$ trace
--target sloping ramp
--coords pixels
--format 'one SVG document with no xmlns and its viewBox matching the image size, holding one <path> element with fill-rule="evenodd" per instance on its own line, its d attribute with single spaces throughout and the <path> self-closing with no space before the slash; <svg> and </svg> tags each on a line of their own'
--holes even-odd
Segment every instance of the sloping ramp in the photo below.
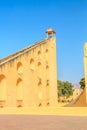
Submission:
<svg viewBox="0 0 87 130">
<path fill-rule="evenodd" d="M 31 45 L 19 51 L 8 56 L 2 59 L 0 59 L 0 65 L 1 65 L 13 59 L 14 59 L 20 55 L 21 55 L 36 47 L 41 45 L 42 44 L 46 43 L 50 38 L 46 38 L 42 40 Z"/>
<path fill-rule="evenodd" d="M 86 93 L 85 89 L 84 89 L 77 98 L 70 103 L 71 104 L 66 105 L 66 107 L 87 107 L 86 98 Z"/>
</svg>

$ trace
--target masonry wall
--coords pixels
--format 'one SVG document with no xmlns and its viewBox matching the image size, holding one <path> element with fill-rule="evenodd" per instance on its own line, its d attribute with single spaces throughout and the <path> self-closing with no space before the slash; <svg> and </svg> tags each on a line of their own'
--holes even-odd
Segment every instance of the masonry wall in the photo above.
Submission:
<svg viewBox="0 0 87 130">
<path fill-rule="evenodd" d="M 55 106 L 57 103 L 57 77 L 56 58 L 56 44 L 55 37 L 53 37 L 46 40 L 45 41 L 45 42 L 39 44 L 33 48 L 26 52 L 16 57 L 12 57 L 3 63 L 0 64 L 0 107 L 26 107 L 30 106 L 28 107 L 34 106 L 32 107 L 39 106 Z"/>
<path fill-rule="evenodd" d="M 81 94 L 80 94 L 78 98 L 77 96 L 77 98 L 73 103 L 71 106 L 76 107 L 87 107 L 87 43 L 85 43 L 84 46 L 84 70 L 85 84 L 85 88 Z"/>
<path fill-rule="evenodd" d="M 87 43 L 85 43 L 84 46 L 84 70 L 85 82 L 85 89 L 86 93 L 85 91 L 86 95 L 86 104 L 87 102 Z"/>
<path fill-rule="evenodd" d="M 80 95 L 74 102 L 71 106 L 74 107 L 87 107 L 86 98 L 86 93 L 85 88 L 82 93 Z"/>
</svg>

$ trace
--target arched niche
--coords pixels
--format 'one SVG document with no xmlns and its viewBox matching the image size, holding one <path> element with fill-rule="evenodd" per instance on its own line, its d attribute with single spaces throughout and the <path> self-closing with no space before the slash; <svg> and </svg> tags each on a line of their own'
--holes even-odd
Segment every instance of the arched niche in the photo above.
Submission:
<svg viewBox="0 0 87 130">
<path fill-rule="evenodd" d="M 1 74 L 0 77 L 0 107 L 3 107 L 5 104 L 7 97 L 7 86 L 6 79 L 5 75 Z"/>
<path fill-rule="evenodd" d="M 47 49 L 45 49 L 45 58 L 47 62 L 49 58 L 48 59 L 48 54 L 49 50 Z"/>
<path fill-rule="evenodd" d="M 41 79 L 38 83 L 38 96 L 39 100 L 42 100 L 42 84 Z"/>
<path fill-rule="evenodd" d="M 48 53 L 48 49 L 47 50 L 46 48 L 45 53 Z"/>
<path fill-rule="evenodd" d="M 21 62 L 18 62 L 17 65 L 17 70 L 18 74 L 23 74 L 23 66 Z"/>
<path fill-rule="evenodd" d="M 39 55 L 41 55 L 41 51 L 39 49 L 38 54 Z"/>
<path fill-rule="evenodd" d="M 35 65 L 34 64 L 34 59 L 32 57 L 30 60 L 30 69 L 34 70 Z"/>
<path fill-rule="evenodd" d="M 49 70 L 49 67 L 50 66 L 46 65 L 46 70 Z"/>
<path fill-rule="evenodd" d="M 46 78 L 49 79 L 49 65 L 46 65 Z"/>
<path fill-rule="evenodd" d="M 47 80 L 46 83 L 46 99 L 47 105 L 49 102 L 49 97 L 50 99 L 49 95 L 50 97 L 50 93 L 49 90 L 50 92 L 49 80 Z M 48 106 L 49 106 L 49 105 L 48 104 Z"/>
<path fill-rule="evenodd" d="M 37 66 L 38 70 L 38 76 L 41 77 L 42 73 L 42 66 L 41 62 L 38 62 Z"/>
<path fill-rule="evenodd" d="M 16 85 L 17 89 L 17 98 L 16 96 L 17 100 L 17 106 L 20 107 L 22 106 L 23 100 L 23 82 L 21 78 L 20 77 L 17 81 Z"/>
</svg>

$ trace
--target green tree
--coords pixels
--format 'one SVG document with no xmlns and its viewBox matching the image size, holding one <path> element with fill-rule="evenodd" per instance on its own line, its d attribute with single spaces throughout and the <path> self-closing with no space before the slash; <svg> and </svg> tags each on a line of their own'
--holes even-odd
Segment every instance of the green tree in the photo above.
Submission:
<svg viewBox="0 0 87 130">
<path fill-rule="evenodd" d="M 85 78 L 81 78 L 79 84 L 80 84 L 80 88 L 83 89 L 85 88 Z"/>
<path fill-rule="evenodd" d="M 64 83 L 64 95 L 67 97 L 71 96 L 73 93 L 73 88 L 72 90 L 73 86 L 73 85 L 67 81 L 65 82 Z"/>
<path fill-rule="evenodd" d="M 61 96 L 64 97 L 68 97 L 72 95 L 73 93 L 73 87 L 74 87 L 70 82 L 66 81 L 65 82 L 63 81 L 58 80 L 58 96 L 61 97 Z"/>
<path fill-rule="evenodd" d="M 57 85 L 58 83 L 58 96 L 63 96 L 64 83 L 62 81 L 58 80 Z"/>
</svg>

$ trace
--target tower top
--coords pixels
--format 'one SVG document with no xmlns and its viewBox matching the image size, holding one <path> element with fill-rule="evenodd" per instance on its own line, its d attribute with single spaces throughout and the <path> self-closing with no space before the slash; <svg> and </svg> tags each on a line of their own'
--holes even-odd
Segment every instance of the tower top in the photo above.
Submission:
<svg viewBox="0 0 87 130">
<path fill-rule="evenodd" d="M 56 33 L 53 28 L 49 27 L 51 28 L 48 28 L 46 32 L 47 36 L 48 37 L 50 37 L 54 36 L 55 32 Z"/>
</svg>

